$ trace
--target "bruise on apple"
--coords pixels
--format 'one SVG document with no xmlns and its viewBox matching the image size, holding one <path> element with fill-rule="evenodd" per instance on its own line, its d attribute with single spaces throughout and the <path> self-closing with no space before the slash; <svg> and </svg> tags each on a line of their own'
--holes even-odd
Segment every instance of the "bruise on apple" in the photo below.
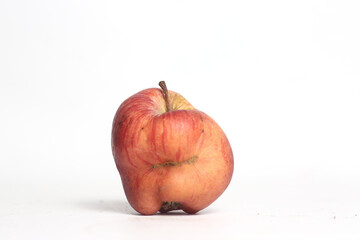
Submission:
<svg viewBox="0 0 360 240">
<path fill-rule="evenodd" d="M 173 202 L 169 201 L 171 202 L 163 202 L 161 207 L 159 211 L 162 213 L 167 213 L 165 212 L 176 210 L 181 209 L 181 204 L 178 202 Z"/>
<path fill-rule="evenodd" d="M 188 213 L 195 213 L 208 206 L 220 196 L 229 184 L 233 173 L 233 156 L 231 148 L 226 136 L 216 122 L 204 113 L 197 110 L 178 93 L 168 91 L 168 105 L 164 98 L 164 91 L 154 88 L 144 90 L 134 95 L 123 102 L 115 115 L 112 132 L 112 149 L 117 168 L 120 174 L 127 199 L 133 208 L 141 214 L 154 214 L 159 211 L 164 212 L 181 209 Z"/>
<path fill-rule="evenodd" d="M 152 165 L 153 170 L 154 169 L 163 167 L 167 167 L 180 166 L 184 164 L 194 164 L 197 158 L 197 156 L 194 156 L 184 161 L 169 161 L 157 164 Z"/>
</svg>

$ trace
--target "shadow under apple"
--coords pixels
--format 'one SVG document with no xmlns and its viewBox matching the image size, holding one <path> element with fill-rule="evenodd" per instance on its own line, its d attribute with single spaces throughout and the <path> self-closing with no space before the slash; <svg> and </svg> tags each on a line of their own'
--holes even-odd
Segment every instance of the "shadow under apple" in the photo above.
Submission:
<svg viewBox="0 0 360 240">
<path fill-rule="evenodd" d="M 95 200 L 83 201 L 78 203 L 81 207 L 92 211 L 101 212 L 110 212 L 124 214 L 128 215 L 143 216 L 143 215 L 135 211 L 126 200 L 104 200 L 98 199 L 100 200 Z M 190 216 L 208 214 L 212 212 L 207 209 L 202 211 L 195 214 L 188 214 L 182 211 L 183 210 L 178 210 L 165 213 L 161 213 L 159 212 L 154 215 L 159 216 L 182 216 L 180 215 Z"/>
<path fill-rule="evenodd" d="M 83 201 L 78 203 L 80 206 L 89 210 L 100 212 L 109 212 L 127 214 L 136 214 L 138 213 L 134 210 L 132 208 L 127 201 L 123 200 L 91 200 L 87 201 Z"/>
</svg>

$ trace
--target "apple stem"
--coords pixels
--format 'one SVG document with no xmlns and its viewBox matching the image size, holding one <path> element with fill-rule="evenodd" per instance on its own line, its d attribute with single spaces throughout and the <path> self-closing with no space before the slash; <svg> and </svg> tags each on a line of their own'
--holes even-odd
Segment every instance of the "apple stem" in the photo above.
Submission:
<svg viewBox="0 0 360 240">
<path fill-rule="evenodd" d="M 167 87 L 165 81 L 161 81 L 160 80 L 159 85 L 161 88 L 162 89 L 165 100 L 167 111 L 168 112 L 172 111 L 171 104 L 170 106 L 170 101 Z"/>
</svg>

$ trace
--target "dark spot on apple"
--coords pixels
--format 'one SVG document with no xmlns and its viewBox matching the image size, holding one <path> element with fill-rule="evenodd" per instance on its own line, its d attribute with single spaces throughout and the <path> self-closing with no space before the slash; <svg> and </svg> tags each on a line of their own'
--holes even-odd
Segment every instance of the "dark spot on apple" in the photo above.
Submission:
<svg viewBox="0 0 360 240">
<path fill-rule="evenodd" d="M 196 156 L 194 156 L 184 161 L 179 162 L 175 161 L 177 162 L 169 161 L 165 162 L 156 164 L 151 166 L 153 169 L 157 169 L 163 167 L 172 167 L 177 166 L 179 167 L 183 165 L 184 164 L 194 164 L 196 161 L 198 157 Z"/>
<path fill-rule="evenodd" d="M 119 120 L 118 125 L 121 125 L 122 123 L 122 121 L 120 121 Z"/>
<path fill-rule="evenodd" d="M 201 132 L 204 133 L 204 129 L 202 129 Z"/>
<path fill-rule="evenodd" d="M 200 116 L 200 120 L 203 122 L 204 121 L 201 115 Z"/>
<path fill-rule="evenodd" d="M 144 127 L 142 127 L 141 130 L 144 130 Z"/>
<path fill-rule="evenodd" d="M 162 213 L 165 213 L 169 211 L 181 209 L 181 204 L 179 202 L 169 201 L 167 202 L 163 202 L 163 203 L 159 211 Z"/>
</svg>

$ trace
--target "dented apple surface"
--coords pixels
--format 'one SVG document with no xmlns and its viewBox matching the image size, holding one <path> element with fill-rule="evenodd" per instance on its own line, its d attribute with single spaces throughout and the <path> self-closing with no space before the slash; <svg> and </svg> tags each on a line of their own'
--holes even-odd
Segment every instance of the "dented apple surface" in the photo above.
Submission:
<svg viewBox="0 0 360 240">
<path fill-rule="evenodd" d="M 119 107 L 113 120 L 112 133 L 112 150 L 116 165 L 121 177 L 124 190 L 127 198 L 132 207 L 141 214 L 154 214 L 159 211 L 164 212 L 180 209 L 188 213 L 195 213 L 207 207 L 221 195 L 230 183 L 233 171 L 233 155 L 228 139 L 216 122 L 204 113 L 194 108 L 186 99 L 176 92 L 168 91 L 163 81 L 158 84 L 162 87 L 143 90 L 124 101 Z"/>
</svg>

